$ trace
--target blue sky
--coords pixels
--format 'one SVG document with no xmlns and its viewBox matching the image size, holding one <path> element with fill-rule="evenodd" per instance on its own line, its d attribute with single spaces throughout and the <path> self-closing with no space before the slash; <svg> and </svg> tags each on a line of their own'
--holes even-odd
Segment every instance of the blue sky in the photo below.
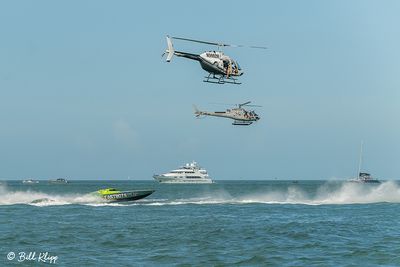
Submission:
<svg viewBox="0 0 400 267">
<path fill-rule="evenodd" d="M 400 32 L 399 1 L 205 1 L 194 3 L 183 1 L 1 1 L 0 9 L 0 177 L 10 179 L 66 177 L 72 179 L 151 179 L 152 174 L 167 171 L 192 160 L 199 161 L 215 179 L 315 179 L 348 178 L 356 174 L 360 141 L 364 140 L 364 169 L 382 179 L 399 179 L 400 127 L 399 121 L 400 107 Z M 165 63 L 161 56 L 166 47 L 166 34 L 184 37 L 244 44 L 268 46 L 268 50 L 228 48 L 223 51 L 238 61 L 245 72 L 240 86 L 206 84 L 201 81 L 205 73 L 196 62 L 175 57 L 171 63 Z M 250 127 L 234 127 L 229 120 L 210 118 L 199 120 L 193 117 L 192 103 L 204 109 L 217 110 L 224 108 L 211 102 L 238 103 L 249 100 L 264 107 L 256 109 L 263 119 Z M 215 49 L 208 46 L 175 41 L 175 49 L 196 53 Z"/>
</svg>

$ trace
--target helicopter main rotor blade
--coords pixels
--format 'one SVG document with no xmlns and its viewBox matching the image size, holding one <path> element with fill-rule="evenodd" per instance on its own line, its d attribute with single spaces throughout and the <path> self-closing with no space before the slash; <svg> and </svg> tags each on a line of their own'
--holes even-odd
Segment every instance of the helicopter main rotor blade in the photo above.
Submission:
<svg viewBox="0 0 400 267">
<path fill-rule="evenodd" d="M 260 105 L 247 105 L 245 106 L 252 107 L 263 107 Z"/>
<path fill-rule="evenodd" d="M 251 101 L 248 101 L 244 103 L 238 105 L 239 107 L 247 105 L 251 103 Z"/>
<path fill-rule="evenodd" d="M 222 47 L 243 47 L 248 48 L 263 49 L 267 49 L 267 47 L 261 46 L 251 46 L 239 45 L 222 43 L 206 41 L 199 40 L 186 38 L 178 37 L 170 37 L 177 40 L 180 40 L 194 42 L 206 44 L 219 46 Z"/>
<path fill-rule="evenodd" d="M 263 46 L 250 46 L 242 45 L 238 45 L 230 44 L 232 45 L 227 45 L 225 46 L 235 47 L 246 48 L 261 49 L 268 49 L 267 47 Z"/>
<path fill-rule="evenodd" d="M 249 46 L 250 48 L 261 49 L 269 49 L 267 47 L 261 46 Z"/>
<path fill-rule="evenodd" d="M 229 103 L 224 103 L 212 102 L 208 104 L 216 105 L 231 106 L 233 106 L 237 104 Z"/>
<path fill-rule="evenodd" d="M 240 104 L 238 104 L 238 107 L 241 108 L 242 106 L 253 107 L 263 107 L 259 105 L 248 105 L 252 102 L 251 101 L 247 101 L 247 102 Z"/>
<path fill-rule="evenodd" d="M 200 40 L 192 39 L 177 37 L 170 37 L 177 40 L 179 40 L 188 41 L 200 43 L 212 45 L 221 46 L 229 46 L 231 45 L 221 43 L 205 41 Z"/>
<path fill-rule="evenodd" d="M 208 103 L 214 105 L 233 106 L 237 106 L 240 107 L 244 106 L 253 107 L 263 107 L 260 105 L 248 105 L 252 102 L 251 101 L 247 101 L 249 102 L 246 102 L 242 104 L 225 103 L 214 102 Z"/>
</svg>

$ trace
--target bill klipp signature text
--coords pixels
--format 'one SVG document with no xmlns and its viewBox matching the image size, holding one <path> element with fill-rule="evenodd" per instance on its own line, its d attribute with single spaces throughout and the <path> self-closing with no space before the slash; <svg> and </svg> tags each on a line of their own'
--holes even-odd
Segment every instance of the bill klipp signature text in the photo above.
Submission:
<svg viewBox="0 0 400 267">
<path fill-rule="evenodd" d="M 52 255 L 51 256 L 49 252 L 20 252 L 16 253 L 12 252 L 7 253 L 7 258 L 10 262 L 11 261 L 15 260 L 19 262 L 32 261 L 40 263 L 46 263 L 55 264 L 58 259 L 58 256 Z"/>
</svg>

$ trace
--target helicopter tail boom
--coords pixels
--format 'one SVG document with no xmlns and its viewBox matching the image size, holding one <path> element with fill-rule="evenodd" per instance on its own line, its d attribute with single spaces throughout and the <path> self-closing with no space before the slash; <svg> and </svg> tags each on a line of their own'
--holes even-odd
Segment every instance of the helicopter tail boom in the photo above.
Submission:
<svg viewBox="0 0 400 267">
<path fill-rule="evenodd" d="M 202 111 L 198 109 L 196 105 L 193 105 L 194 111 L 194 113 L 197 118 L 207 116 L 213 116 L 213 114 L 209 112 L 205 111 Z"/>
<path fill-rule="evenodd" d="M 194 54 L 180 51 L 176 51 L 173 46 L 172 39 L 173 38 L 168 36 L 166 37 L 167 41 L 167 48 L 163 54 L 162 55 L 163 57 L 166 53 L 167 55 L 166 61 L 169 62 L 171 61 L 173 56 L 175 55 L 179 57 L 183 57 L 198 61 L 200 61 L 200 58 L 198 54 Z"/>
</svg>

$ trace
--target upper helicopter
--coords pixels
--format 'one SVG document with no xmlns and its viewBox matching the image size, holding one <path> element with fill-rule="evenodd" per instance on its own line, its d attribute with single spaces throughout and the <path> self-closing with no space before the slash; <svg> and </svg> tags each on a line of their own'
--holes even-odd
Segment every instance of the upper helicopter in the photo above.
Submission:
<svg viewBox="0 0 400 267">
<path fill-rule="evenodd" d="M 236 45 L 221 43 L 204 41 L 192 39 L 183 38 L 179 37 L 173 37 L 167 36 L 167 49 L 162 55 L 167 54 L 166 62 L 170 62 L 173 56 L 174 55 L 187 58 L 198 61 L 203 69 L 209 73 L 209 75 L 205 77 L 204 82 L 214 83 L 221 84 L 229 83 L 234 84 L 241 84 L 236 77 L 243 75 L 243 72 L 238 62 L 226 55 L 221 51 L 207 51 L 201 54 L 194 54 L 180 51 L 176 51 L 173 46 L 172 39 L 194 42 L 218 46 L 218 50 L 221 47 L 245 47 L 242 45 Z M 260 46 L 247 46 L 251 48 L 266 49 L 266 47 Z"/>
<path fill-rule="evenodd" d="M 248 105 L 252 102 L 248 101 L 246 102 L 241 104 L 237 104 L 237 108 L 228 109 L 225 111 L 215 111 L 217 112 L 202 111 L 198 110 L 196 106 L 194 106 L 195 112 L 196 117 L 205 116 L 212 116 L 232 119 L 235 121 L 231 124 L 233 125 L 237 125 L 246 126 L 250 125 L 254 122 L 258 121 L 260 119 L 259 115 L 254 112 L 256 111 L 252 111 L 244 109 L 243 106 L 247 106 L 260 107 L 262 106 L 254 105 Z"/>
</svg>

